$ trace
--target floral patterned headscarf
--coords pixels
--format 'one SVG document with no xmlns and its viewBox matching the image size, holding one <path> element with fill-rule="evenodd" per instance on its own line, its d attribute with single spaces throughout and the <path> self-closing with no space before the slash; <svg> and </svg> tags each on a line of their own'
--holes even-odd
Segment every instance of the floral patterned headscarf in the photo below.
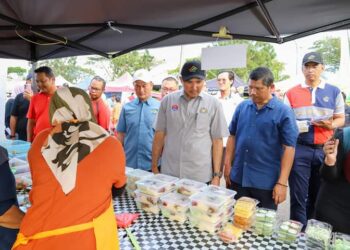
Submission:
<svg viewBox="0 0 350 250">
<path fill-rule="evenodd" d="M 78 163 L 84 159 L 88 155 L 100 144 L 108 137 L 108 133 L 101 127 L 95 123 L 95 121 L 89 96 L 82 89 L 71 87 L 66 88 L 61 88 L 57 90 L 51 99 L 49 113 L 50 111 L 50 121 L 53 126 L 61 126 L 61 131 L 48 136 L 48 142 L 46 146 L 42 147 L 42 154 L 55 177 L 60 184 L 64 193 L 67 194 L 72 191 L 75 187 Z"/>
</svg>

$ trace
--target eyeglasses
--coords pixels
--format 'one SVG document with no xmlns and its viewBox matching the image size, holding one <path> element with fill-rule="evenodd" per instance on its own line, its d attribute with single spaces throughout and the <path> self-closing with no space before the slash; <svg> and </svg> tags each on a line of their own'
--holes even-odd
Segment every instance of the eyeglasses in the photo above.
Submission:
<svg viewBox="0 0 350 250">
<path fill-rule="evenodd" d="M 172 92 L 176 91 L 178 89 L 172 88 L 162 88 L 163 91 L 167 91 Z"/>
</svg>

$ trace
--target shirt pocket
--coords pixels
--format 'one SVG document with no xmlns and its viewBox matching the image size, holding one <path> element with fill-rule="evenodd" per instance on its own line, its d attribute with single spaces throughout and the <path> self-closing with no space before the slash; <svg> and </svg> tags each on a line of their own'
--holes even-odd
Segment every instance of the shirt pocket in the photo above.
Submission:
<svg viewBox="0 0 350 250">
<path fill-rule="evenodd" d="M 205 132 L 209 132 L 210 130 L 210 117 L 208 113 L 202 113 L 200 112 L 195 115 L 196 129 L 197 131 L 201 133 Z"/>
</svg>

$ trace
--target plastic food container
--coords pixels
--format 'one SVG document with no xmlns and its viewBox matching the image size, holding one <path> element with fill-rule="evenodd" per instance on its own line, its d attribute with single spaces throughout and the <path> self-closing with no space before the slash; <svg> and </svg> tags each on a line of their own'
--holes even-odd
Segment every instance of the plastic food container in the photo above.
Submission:
<svg viewBox="0 0 350 250">
<path fill-rule="evenodd" d="M 151 177 L 153 174 L 149 172 L 143 170 L 137 169 L 132 169 L 134 170 L 130 170 L 126 171 L 127 181 L 127 188 L 129 191 L 133 191 L 137 189 L 137 187 L 135 183 L 139 180 Z"/>
<path fill-rule="evenodd" d="M 226 204 L 224 205 L 230 205 L 228 206 L 234 205 L 235 198 L 234 200 L 234 198 L 237 192 L 232 190 L 217 186 L 211 185 L 208 186 L 203 188 L 203 191 L 206 192 L 212 193 L 216 195 L 224 197 L 226 200 Z"/>
<path fill-rule="evenodd" d="M 177 191 L 179 193 L 185 195 L 190 196 L 201 191 L 202 188 L 206 186 L 204 183 L 187 179 L 182 179 L 176 183 Z"/>
<path fill-rule="evenodd" d="M 225 205 L 225 198 L 221 196 L 215 195 L 214 193 L 210 192 L 201 192 L 190 196 L 191 203 L 191 207 L 200 210 L 204 212 L 208 215 L 220 214 L 224 214 L 225 210 L 224 203 Z"/>
<path fill-rule="evenodd" d="M 31 144 L 29 142 L 18 140 L 2 140 L 1 142 L 0 140 L 0 145 L 7 149 L 9 156 L 9 158 L 12 158 L 19 154 L 27 153 L 29 149 Z"/>
<path fill-rule="evenodd" d="M 24 165 L 28 165 L 28 162 L 17 158 L 11 158 L 9 161 L 9 166 L 11 167 L 15 167 Z"/>
<path fill-rule="evenodd" d="M 182 195 L 178 193 L 174 192 L 170 192 L 172 193 L 169 193 L 160 197 L 160 206 L 165 208 L 175 213 L 187 213 L 191 203 L 188 197 L 189 196 Z"/>
<path fill-rule="evenodd" d="M 241 217 L 249 218 L 254 215 L 256 208 L 257 204 L 260 203 L 256 200 L 248 197 L 242 197 L 238 199 L 234 208 L 235 217 L 237 215 Z"/>
<path fill-rule="evenodd" d="M 145 179 L 137 181 L 136 184 L 139 191 L 150 195 L 159 197 L 159 196 L 167 193 L 171 191 L 172 191 L 173 188 L 171 183 L 164 182 L 153 178 L 147 178 L 149 179 Z"/>
<path fill-rule="evenodd" d="M 242 234 L 243 234 L 243 230 L 234 226 L 233 224 L 229 223 L 227 223 L 220 232 L 219 235 L 219 236 L 224 242 L 228 243 L 232 243 L 238 241 Z"/>
<path fill-rule="evenodd" d="M 145 211 L 148 212 L 155 214 L 159 214 L 160 210 L 158 206 L 159 205 L 152 205 L 144 203 L 137 201 L 136 200 L 136 204 L 137 208 Z"/>
<path fill-rule="evenodd" d="M 350 235 L 345 234 L 336 232 L 338 233 L 333 233 L 332 243 L 333 249 L 334 250 L 350 250 Z"/>
<path fill-rule="evenodd" d="M 162 174 L 157 174 L 150 178 L 158 180 L 168 183 L 170 183 L 175 189 L 176 183 L 179 179 L 179 178 L 168 175 Z"/>
<path fill-rule="evenodd" d="M 295 242 L 303 226 L 300 222 L 289 220 L 287 221 L 283 222 L 280 226 L 277 233 L 277 237 L 278 239 L 287 243 L 291 244 Z"/>
<path fill-rule="evenodd" d="M 271 236 L 273 233 L 276 222 L 276 211 L 270 209 L 260 208 L 256 210 L 254 226 L 253 228 L 255 233 L 261 235 L 267 236 Z"/>
<path fill-rule="evenodd" d="M 223 212 L 219 213 L 211 214 L 204 211 L 195 207 L 191 207 L 189 216 L 199 220 L 202 220 L 211 223 L 216 223 L 220 221 L 224 221 L 224 218 L 225 216 Z"/>
<path fill-rule="evenodd" d="M 203 220 L 202 220 L 189 216 L 189 220 L 191 225 L 197 228 L 201 231 L 205 231 L 211 233 L 211 234 L 215 234 L 216 232 L 220 230 L 223 224 L 222 221 L 218 221 L 217 223 L 210 223 Z"/>
<path fill-rule="evenodd" d="M 306 246 L 311 249 L 328 249 L 331 240 L 332 232 L 332 227 L 330 224 L 322 222 L 317 220 L 311 219 L 312 220 L 308 220 L 307 226 L 305 231 L 306 241 Z"/>
<path fill-rule="evenodd" d="M 179 213 L 175 212 L 172 210 L 170 210 L 165 207 L 161 206 L 161 211 L 163 216 L 171 220 L 178 221 L 180 223 L 184 223 L 187 219 L 187 213 Z"/>
<path fill-rule="evenodd" d="M 145 204 L 154 205 L 158 205 L 159 197 L 161 196 L 155 196 L 143 193 L 141 191 L 137 190 L 134 191 L 135 196 L 136 197 L 134 197 L 136 201 L 141 202 Z"/>
</svg>

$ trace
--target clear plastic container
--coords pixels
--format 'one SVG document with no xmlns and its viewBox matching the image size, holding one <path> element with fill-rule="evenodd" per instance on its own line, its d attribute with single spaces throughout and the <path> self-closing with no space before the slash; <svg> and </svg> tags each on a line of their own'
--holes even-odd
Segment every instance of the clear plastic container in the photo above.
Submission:
<svg viewBox="0 0 350 250">
<path fill-rule="evenodd" d="M 227 199 L 227 205 L 233 204 L 231 203 L 233 202 L 234 204 L 234 198 L 237 193 L 237 192 L 233 190 L 227 189 L 223 187 L 211 185 L 208 186 L 203 188 L 203 191 L 206 192 L 211 192 L 215 194 L 223 197 Z"/>
<path fill-rule="evenodd" d="M 125 168 L 125 172 L 126 176 L 129 176 L 131 172 L 132 172 L 136 169 L 131 168 L 126 166 Z"/>
<path fill-rule="evenodd" d="M 197 193 L 201 191 L 202 188 L 206 186 L 204 183 L 187 179 L 180 179 L 176 184 L 178 194 L 179 193 L 185 195 L 190 196 Z"/>
<path fill-rule="evenodd" d="M 225 216 L 223 212 L 219 213 L 212 214 L 208 214 L 208 213 L 202 210 L 195 207 L 191 207 L 190 210 L 189 216 L 199 220 L 203 220 L 210 223 L 216 223 L 220 221 L 223 221 Z"/>
<path fill-rule="evenodd" d="M 278 229 L 277 234 L 277 239 L 285 242 L 291 244 L 295 242 L 303 226 L 300 222 L 290 220 L 283 222 Z"/>
<path fill-rule="evenodd" d="M 227 223 L 220 232 L 219 235 L 219 236 L 224 242 L 228 243 L 232 243 L 238 241 L 244 231 L 240 228 L 235 227 L 233 224 L 229 223 Z"/>
<path fill-rule="evenodd" d="M 306 246 L 310 249 L 328 249 L 331 240 L 332 232 L 332 227 L 330 224 L 316 220 L 312 219 L 308 221 L 307 226 L 305 231 L 306 241 Z"/>
<path fill-rule="evenodd" d="M 27 153 L 29 149 L 31 144 L 28 142 L 20 140 L 2 140 L 1 142 L 0 140 L 0 145 L 7 149 L 9 156 L 9 158 L 12 158 L 19 154 Z"/>
<path fill-rule="evenodd" d="M 338 233 L 333 233 L 332 244 L 332 246 L 333 250 L 350 250 L 350 235 L 341 233 L 336 232 Z"/>
<path fill-rule="evenodd" d="M 11 167 L 15 167 L 24 165 L 28 165 L 28 162 L 17 158 L 11 158 L 9 161 L 9 166 Z"/>
<path fill-rule="evenodd" d="M 242 229 L 247 230 L 251 228 L 253 224 L 254 220 L 254 216 L 250 216 L 249 218 L 239 216 L 235 214 L 234 217 L 233 223 L 234 225 L 235 226 Z"/>
<path fill-rule="evenodd" d="M 137 188 L 136 184 L 135 183 L 140 180 L 153 176 L 153 173 L 150 173 L 150 172 L 138 169 L 133 169 L 135 170 L 129 170 L 126 172 L 127 180 L 127 188 L 130 190 L 136 190 Z"/>
<path fill-rule="evenodd" d="M 158 205 L 159 199 L 160 196 L 155 196 L 143 193 L 139 190 L 135 190 L 134 192 L 135 196 L 136 197 L 134 197 L 136 201 L 151 205 Z"/>
<path fill-rule="evenodd" d="M 160 210 L 158 205 L 152 205 L 144 203 L 137 201 L 136 200 L 136 205 L 138 209 L 155 214 L 159 214 Z"/>
<path fill-rule="evenodd" d="M 203 220 L 198 219 L 194 217 L 189 216 L 189 220 L 191 225 L 199 229 L 200 231 L 204 231 L 209 232 L 209 233 L 214 234 L 220 230 L 223 225 L 222 221 L 218 221 L 217 223 L 210 223 Z"/>
<path fill-rule="evenodd" d="M 201 210 L 207 214 L 207 215 L 220 214 L 224 212 L 225 210 L 224 203 L 225 205 L 225 198 L 221 196 L 215 195 L 214 193 L 210 192 L 201 192 L 190 196 L 191 203 L 191 207 Z"/>
<path fill-rule="evenodd" d="M 172 210 L 170 210 L 165 207 L 161 206 L 161 211 L 163 216 L 171 220 L 172 220 L 176 221 L 180 223 L 184 223 L 187 219 L 187 213 L 185 212 L 175 212 Z"/>
<path fill-rule="evenodd" d="M 176 182 L 179 181 L 179 178 L 168 175 L 162 174 L 157 174 L 150 178 L 158 180 L 168 183 L 169 183 L 174 187 L 176 186 Z"/>
<path fill-rule="evenodd" d="M 143 179 L 136 182 L 137 187 L 139 191 L 149 195 L 158 196 L 165 194 L 173 190 L 174 187 L 173 187 L 171 183 L 164 182 L 153 178 L 149 178 L 147 179 Z"/>
<path fill-rule="evenodd" d="M 256 208 L 257 204 L 259 203 L 258 200 L 247 197 L 242 197 L 237 200 L 237 201 L 234 208 L 235 215 L 237 215 L 241 217 L 249 218 L 254 215 Z"/>
<path fill-rule="evenodd" d="M 273 234 L 276 222 L 276 211 L 270 209 L 260 208 L 256 210 L 255 219 L 253 228 L 255 233 L 261 235 L 267 236 L 271 236 Z"/>
<path fill-rule="evenodd" d="M 191 203 L 188 197 L 189 196 L 182 195 L 178 193 L 174 192 L 170 192 L 172 193 L 169 193 L 160 197 L 160 206 L 165 208 L 175 213 L 187 213 L 190 206 Z"/>
</svg>

